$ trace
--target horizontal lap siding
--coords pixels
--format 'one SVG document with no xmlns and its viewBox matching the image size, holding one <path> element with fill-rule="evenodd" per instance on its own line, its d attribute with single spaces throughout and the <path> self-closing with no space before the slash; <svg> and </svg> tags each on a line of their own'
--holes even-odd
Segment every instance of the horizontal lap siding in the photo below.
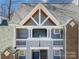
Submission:
<svg viewBox="0 0 79 59">
<path fill-rule="evenodd" d="M 53 41 L 27 41 L 26 44 L 27 49 L 29 47 L 40 47 L 38 46 L 43 47 L 53 47 Z"/>
</svg>

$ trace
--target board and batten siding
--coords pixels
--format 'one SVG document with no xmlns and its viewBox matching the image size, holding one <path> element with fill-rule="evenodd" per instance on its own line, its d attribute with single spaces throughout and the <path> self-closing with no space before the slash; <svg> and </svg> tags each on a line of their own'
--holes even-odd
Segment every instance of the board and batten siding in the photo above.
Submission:
<svg viewBox="0 0 79 59">
<path fill-rule="evenodd" d="M 66 59 L 78 59 L 78 24 L 74 21 L 73 20 L 69 22 L 66 26 Z M 71 25 L 69 24 L 72 23 Z"/>
</svg>

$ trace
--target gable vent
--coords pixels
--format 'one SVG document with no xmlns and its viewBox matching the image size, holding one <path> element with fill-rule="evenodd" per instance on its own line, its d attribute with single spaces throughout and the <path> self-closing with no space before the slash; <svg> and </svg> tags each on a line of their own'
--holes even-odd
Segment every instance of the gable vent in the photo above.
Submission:
<svg viewBox="0 0 79 59">
<path fill-rule="evenodd" d="M 74 27 L 75 25 L 76 24 L 72 21 L 70 24 L 71 27 Z"/>
</svg>

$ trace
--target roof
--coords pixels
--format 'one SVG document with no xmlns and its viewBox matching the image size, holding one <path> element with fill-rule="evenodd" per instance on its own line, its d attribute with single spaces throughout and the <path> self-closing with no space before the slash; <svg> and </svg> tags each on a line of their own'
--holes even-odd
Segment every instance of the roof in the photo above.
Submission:
<svg viewBox="0 0 79 59">
<path fill-rule="evenodd" d="M 78 18 L 79 20 L 79 15 L 78 17 L 79 14 L 78 9 L 79 11 L 79 7 L 71 4 L 41 4 L 47 8 L 47 9 L 57 20 L 58 22 L 59 20 L 60 24 L 65 24 L 68 20 L 73 19 L 77 21 L 78 22 L 79 22 Z M 25 4 L 21 4 L 19 9 L 14 15 L 12 18 L 12 20 L 8 23 L 11 24 L 18 24 L 22 21 L 24 17 L 28 15 L 33 9 L 36 5 L 39 5 L 37 4 L 27 4 L 23 3 Z"/>
</svg>

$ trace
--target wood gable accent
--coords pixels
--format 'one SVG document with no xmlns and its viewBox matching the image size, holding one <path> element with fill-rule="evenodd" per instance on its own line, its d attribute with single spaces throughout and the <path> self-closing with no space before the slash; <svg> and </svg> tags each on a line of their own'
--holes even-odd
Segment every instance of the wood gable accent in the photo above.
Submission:
<svg viewBox="0 0 79 59">
<path fill-rule="evenodd" d="M 66 26 L 66 59 L 78 59 L 78 24 L 73 20 L 71 20 Z"/>
<path fill-rule="evenodd" d="M 54 18 L 54 16 L 53 17 L 51 13 L 49 13 L 49 11 L 42 4 L 39 4 L 20 22 L 20 25 L 28 25 L 28 24 L 30 25 L 43 25 L 44 24 L 44 25 L 46 24 L 46 25 L 59 25 L 59 22 Z M 29 23 L 30 22 L 30 24 Z M 32 21 L 33 21 L 33 22 Z M 31 23 L 32 22 L 32 23 Z M 48 22 L 48 23 L 47 23 Z"/>
<path fill-rule="evenodd" d="M 11 47 L 8 48 L 4 50 L 6 51 L 3 51 L 1 55 L 1 59 L 17 59 L 18 57 L 18 53 L 17 52 L 19 51 L 13 51 L 9 48 Z"/>
</svg>

